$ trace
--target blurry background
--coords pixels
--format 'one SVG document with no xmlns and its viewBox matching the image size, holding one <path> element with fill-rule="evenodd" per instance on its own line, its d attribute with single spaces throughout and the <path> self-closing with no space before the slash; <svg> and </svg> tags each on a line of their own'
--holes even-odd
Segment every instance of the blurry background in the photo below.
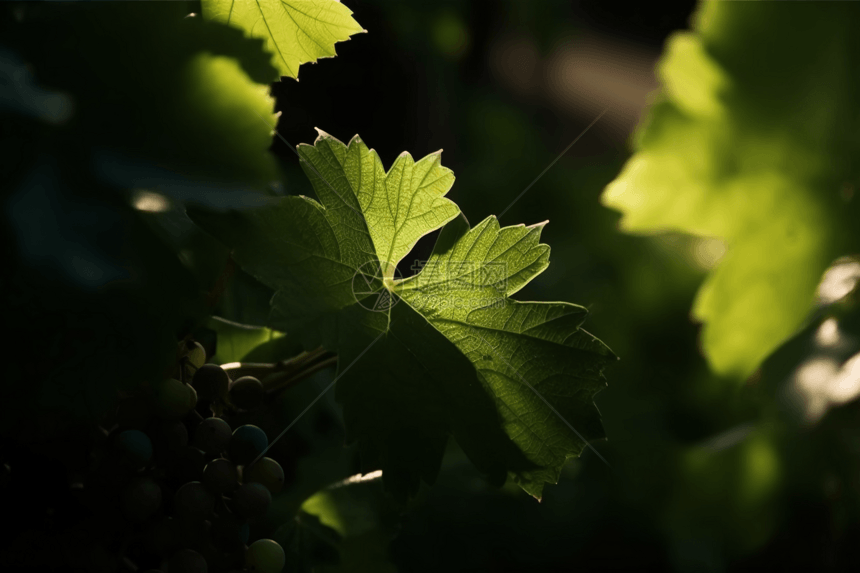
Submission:
<svg viewBox="0 0 860 573">
<path fill-rule="evenodd" d="M 605 341 L 622 359 L 608 371 L 609 387 L 597 396 L 609 440 L 593 445 L 609 462 L 609 467 L 589 450 L 567 466 L 562 482 L 547 489 L 541 504 L 515 488 L 488 489 L 453 444 L 438 482 L 408 514 L 389 549 L 399 571 L 529 572 L 615 570 L 719 571 L 738 568 L 839 570 L 857 564 L 857 474 L 849 443 L 855 443 L 858 408 L 852 401 L 819 424 L 797 428 L 774 421 L 774 400 L 759 374 L 742 387 L 711 375 L 698 348 L 698 326 L 689 319 L 695 291 L 726 249 L 719 241 L 672 235 L 633 237 L 616 231 L 617 214 L 599 205 L 598 197 L 629 155 L 628 140 L 657 83 L 652 69 L 669 33 L 688 28 L 695 2 L 648 4 L 612 2 L 401 2 L 357 0 L 348 5 L 367 32 L 337 46 L 338 57 L 303 67 L 300 83 L 287 80 L 275 86 L 280 132 L 291 144 L 314 141 L 316 126 L 346 142 L 357 133 L 389 165 L 403 149 L 417 158 L 441 148 L 443 160 L 457 178 L 450 195 L 473 224 L 495 213 L 504 225 L 550 221 L 541 238 L 552 247 L 550 268 L 515 296 L 521 300 L 564 300 L 586 305 L 591 312 L 585 328 Z M 820 318 L 791 349 L 770 361 L 777 386 L 813 345 L 810 341 Z M 295 156 L 281 140 L 272 147 L 292 172 L 289 193 L 308 193 Z M 436 236 L 424 238 L 405 262 L 426 257 Z M 534 181 L 578 136 L 582 136 L 540 179 Z"/>
<path fill-rule="evenodd" d="M 485 572 L 560 572 L 608 570 L 712 571 L 786 569 L 847 570 L 860 565 L 860 409 L 855 386 L 823 387 L 838 354 L 840 362 L 857 352 L 860 327 L 852 300 L 833 303 L 857 284 L 856 263 L 835 268 L 820 308 L 805 330 L 771 357 L 743 386 L 711 375 L 698 347 L 699 327 L 689 318 L 695 292 L 726 249 L 719 241 L 672 235 L 637 237 L 617 232 L 619 215 L 599 205 L 599 196 L 630 155 L 629 139 L 657 83 L 652 69 L 670 33 L 688 28 L 694 3 L 452 1 L 346 0 L 357 21 L 368 31 L 336 46 L 338 56 L 301 67 L 300 82 L 287 79 L 273 85 L 280 134 L 271 147 L 287 175 L 276 193 L 313 194 L 289 145 L 314 142 L 316 126 L 345 142 L 358 133 L 388 167 L 404 149 L 417 158 L 439 149 L 457 179 L 449 195 L 473 224 L 497 214 L 503 225 L 549 221 L 541 240 L 552 248 L 549 268 L 515 296 L 521 300 L 567 300 L 590 308 L 586 326 L 622 359 L 607 372 L 609 387 L 597 396 L 608 440 L 592 445 L 609 464 L 588 450 L 567 465 L 559 485 L 548 486 L 540 503 L 515 487 L 490 488 L 452 443 L 439 478 L 405 513 L 389 505 L 373 480 L 327 490 L 306 502 L 300 522 L 283 525 L 278 540 L 301 553 L 295 569 L 320 571 Z M 124 79 L 139 91 L 118 95 L 93 88 L 92 102 L 108 101 L 117 115 L 96 110 L 101 134 L 75 126 L 60 139 L 21 110 L 1 109 L 4 190 L 39 189 L 28 201 L 8 200 L 2 247 L 16 278 L 0 282 L 5 300 L 15 300 L 8 321 L 24 335 L 8 355 L 28 358 L 10 365 L 9 379 L 31 377 L 29 368 L 84 356 L 74 367 L 106 387 L 132 381 L 116 374 L 134 363 L 139 379 L 158 371 L 150 356 L 173 351 L 174 338 L 210 311 L 199 300 L 224 269 L 225 253 L 205 237 L 186 233 L 189 222 L 180 209 L 134 200 L 150 227 L 127 215 L 128 203 L 90 172 L 86 144 L 135 141 L 134 125 L 148 134 L 152 98 L 173 96 L 148 78 L 154 64 L 141 58 Z M 356 472 L 354 451 L 342 449 L 343 430 L 332 391 L 270 452 L 285 468 L 290 487 L 271 516 L 272 528 L 320 484 L 336 482 Z M 35 273 L 32 268 L 77 264 L 109 244 L 109 261 L 139 256 L 118 270 L 151 281 L 104 303 L 83 286 Z M 48 49 L 34 42 L 22 48 L 41 85 L 89 86 L 91 80 L 74 48 Z M 239 271 L 213 313 L 241 323 L 263 324 L 271 293 Z M 329 371 L 282 395 L 268 415 L 250 420 L 276 436 L 332 379 Z M 34 399 L 35 385 L 8 385 L 2 423 L 24 436 L 39 424 L 15 427 L 18 405 Z M 427 258 L 436 234 L 423 238 L 400 270 L 405 276 L 414 260 Z M 75 318 L 82 300 L 104 310 L 92 325 Z M 141 24 L 141 41 L 156 42 L 179 61 L 173 45 Z M 76 199 L 49 179 L 60 174 L 77 176 Z M 104 269 L 77 266 L 68 273 L 98 282 Z M 32 228 L 53 230 L 33 240 L 45 252 L 22 249 Z M 166 144 L 189 150 L 176 133 L 164 128 Z M 180 245 L 189 271 L 167 261 Z M 45 120 L 62 123 L 70 111 L 59 105 Z M 54 353 L 47 361 L 29 341 L 39 339 Z M 3 29 L 13 29 L 16 11 L 4 11 Z M 20 73 L 16 58 L 4 55 L 3 68 Z M 200 8 L 192 1 L 174 10 L 180 15 Z M 98 44 L 107 69 L 118 62 Z M 122 251 L 122 245 L 142 246 L 140 256 Z M 340 550 L 341 565 L 334 564 L 331 543 Z M 213 45 L 239 37 L 225 33 Z M 151 239 L 156 226 L 165 244 Z M 60 165 L 45 163 L 54 151 Z M 62 389 L 79 399 L 80 388 Z M 43 324 L 59 325 L 46 334 Z"/>
</svg>

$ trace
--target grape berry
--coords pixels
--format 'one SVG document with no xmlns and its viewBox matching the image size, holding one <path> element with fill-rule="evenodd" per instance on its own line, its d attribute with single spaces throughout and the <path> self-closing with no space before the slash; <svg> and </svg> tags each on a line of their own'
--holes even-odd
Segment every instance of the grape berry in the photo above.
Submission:
<svg viewBox="0 0 860 573">
<path fill-rule="evenodd" d="M 259 406 L 262 402 L 265 395 L 265 390 L 260 380 L 251 376 L 245 376 L 233 381 L 229 386 L 229 395 L 230 399 L 235 406 L 246 410 L 250 410 Z"/>
<path fill-rule="evenodd" d="M 181 342 L 174 372 L 120 400 L 115 410 L 101 426 L 87 430 L 85 462 L 67 476 L 59 475 L 46 460 L 43 468 L 31 461 L 19 464 L 14 451 L 0 460 L 0 501 L 11 501 L 13 491 L 22 490 L 28 499 L 44 498 L 43 492 L 63 492 L 54 499 L 42 499 L 48 509 L 31 512 L 34 523 L 18 523 L 22 528 L 37 527 L 53 532 L 53 507 L 64 508 L 63 515 L 75 516 L 65 535 L 47 538 L 62 550 L 39 558 L 53 566 L 70 555 L 76 570 L 199 573 L 236 571 L 281 572 L 285 561 L 283 549 L 274 540 L 256 539 L 249 545 L 251 527 L 265 516 L 275 495 L 284 485 L 284 471 L 274 459 L 260 457 L 269 445 L 264 430 L 249 423 L 232 428 L 227 419 L 210 415 L 224 405 L 246 409 L 258 406 L 264 394 L 259 380 L 245 376 L 232 386 L 227 372 L 218 365 L 205 363 L 206 354 L 199 342 Z M 57 483 L 44 481 L 53 474 Z"/>
</svg>

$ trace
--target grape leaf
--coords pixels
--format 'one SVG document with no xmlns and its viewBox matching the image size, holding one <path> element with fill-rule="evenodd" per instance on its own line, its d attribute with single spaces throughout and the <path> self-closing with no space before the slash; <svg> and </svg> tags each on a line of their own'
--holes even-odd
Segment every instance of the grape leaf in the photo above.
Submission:
<svg viewBox="0 0 860 573">
<path fill-rule="evenodd" d="M 267 328 L 241 324 L 230 321 L 213 315 L 208 321 L 208 325 L 217 335 L 217 349 L 212 361 L 221 364 L 233 362 L 275 362 L 288 359 L 297 354 L 300 350 L 293 339 L 284 333 Z"/>
<path fill-rule="evenodd" d="M 365 478 L 361 481 L 353 477 L 319 491 L 304 501 L 299 518 L 300 523 L 307 521 L 307 516 L 316 516 L 322 526 L 332 529 L 337 537 L 333 542 L 339 554 L 339 563 L 335 565 L 321 564 L 315 569 L 323 573 L 393 573 L 397 570 L 388 557 L 388 544 L 397 532 L 397 510 L 386 497 L 379 480 Z"/>
<path fill-rule="evenodd" d="M 351 16 L 352 12 L 337 0 L 202 0 L 203 15 L 207 19 L 221 22 L 244 30 L 248 36 L 263 39 L 267 50 L 272 53 L 272 64 L 277 68 L 279 75 L 298 79 L 298 69 L 301 64 L 315 62 L 318 58 L 335 56 L 334 43 L 350 39 L 351 35 L 365 31 Z"/>
<path fill-rule="evenodd" d="M 764 358 L 798 329 L 813 307 L 816 288 L 824 270 L 838 255 L 857 250 L 857 201 L 850 200 L 858 183 L 858 119 L 860 46 L 854 32 L 860 23 L 860 6 L 854 4 L 704 2 L 695 17 L 695 31 L 673 35 L 657 68 L 663 87 L 634 137 L 635 153 L 602 195 L 603 204 L 622 211 L 621 228 L 630 232 L 679 231 L 725 239 L 729 250 L 701 288 L 693 307 L 694 316 L 705 323 L 702 335 L 703 350 L 714 372 L 743 379 L 754 371 Z"/>
<path fill-rule="evenodd" d="M 455 181 L 452 172 L 440 164 L 440 151 L 415 162 L 407 152 L 400 155 L 387 173 L 378 156 L 356 136 L 346 145 L 322 131 L 313 146 L 301 144 L 297 151 L 320 202 L 301 196 L 282 197 L 273 207 L 232 210 L 225 214 L 196 210 L 188 215 L 233 250 L 234 259 L 250 274 L 274 290 L 270 327 L 302 335 L 306 348 L 321 344 L 339 353 L 337 399 L 343 406 L 348 441 L 359 441 L 363 473 L 382 468 L 385 487 L 402 500 L 417 492 L 421 480 L 432 484 L 438 472 L 447 437 L 452 434 L 475 465 L 499 485 L 508 475 L 538 499 L 545 483 L 556 483 L 565 460 L 580 454 L 586 441 L 605 437 L 592 396 L 605 385 L 603 368 L 615 355 L 601 342 L 580 328 L 587 309 L 568 303 L 519 302 L 508 298 L 548 266 L 549 247 L 538 242 L 543 224 L 500 228 L 494 216 L 471 229 L 455 204 L 444 197 Z M 432 255 L 418 275 L 398 279 L 396 268 L 422 235 L 444 226 Z"/>
</svg>

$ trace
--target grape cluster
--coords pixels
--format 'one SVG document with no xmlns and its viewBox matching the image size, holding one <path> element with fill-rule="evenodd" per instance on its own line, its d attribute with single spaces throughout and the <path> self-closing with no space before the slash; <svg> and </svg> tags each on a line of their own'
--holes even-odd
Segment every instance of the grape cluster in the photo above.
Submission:
<svg viewBox="0 0 860 573">
<path fill-rule="evenodd" d="M 99 429 L 102 437 L 90 453 L 89 466 L 73 486 L 75 511 L 89 517 L 78 528 L 81 538 L 67 544 L 82 552 L 80 545 L 99 540 L 93 551 L 113 555 L 121 567 L 98 565 L 111 559 L 86 554 L 87 569 L 109 571 L 125 570 L 171 573 L 240 572 L 278 573 L 284 568 L 285 552 L 274 540 L 260 539 L 249 544 L 250 525 L 264 517 L 273 497 L 284 486 L 284 471 L 277 461 L 263 456 L 269 444 L 265 432 L 255 425 L 245 424 L 232 429 L 227 420 L 215 414 L 239 401 L 246 408 L 256 406 L 263 398 L 262 386 L 257 379 L 231 381 L 226 371 L 215 364 L 205 364 L 206 353 L 197 342 L 182 343 L 174 374 L 122 398 L 115 411 Z M 5 464 L 0 469 L 0 489 L 5 492 L 17 466 Z"/>
</svg>

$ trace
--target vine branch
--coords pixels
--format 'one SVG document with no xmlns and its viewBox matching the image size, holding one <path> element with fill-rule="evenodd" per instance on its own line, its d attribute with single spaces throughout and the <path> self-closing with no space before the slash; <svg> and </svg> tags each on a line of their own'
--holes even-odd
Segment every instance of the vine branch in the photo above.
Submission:
<svg viewBox="0 0 860 573">
<path fill-rule="evenodd" d="M 319 371 L 336 364 L 337 356 L 332 352 L 320 347 L 311 351 L 305 351 L 289 359 L 271 363 L 233 363 L 222 366 L 234 380 L 243 376 L 252 376 L 259 379 L 263 384 L 268 398 L 275 397 L 285 390 L 290 388 Z"/>
</svg>

